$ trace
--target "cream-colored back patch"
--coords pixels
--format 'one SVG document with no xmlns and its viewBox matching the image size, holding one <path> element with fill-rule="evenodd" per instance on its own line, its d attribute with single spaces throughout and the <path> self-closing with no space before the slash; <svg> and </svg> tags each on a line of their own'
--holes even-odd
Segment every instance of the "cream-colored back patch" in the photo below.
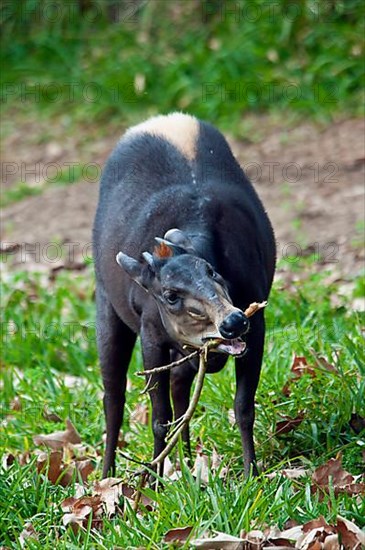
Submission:
<svg viewBox="0 0 365 550">
<path fill-rule="evenodd" d="M 170 142 L 190 161 L 194 160 L 196 153 L 196 146 L 199 130 L 199 124 L 197 119 L 191 115 L 175 112 L 168 115 L 159 115 L 150 119 L 127 130 L 123 137 L 126 138 L 139 134 L 146 133 L 162 137 Z"/>
</svg>

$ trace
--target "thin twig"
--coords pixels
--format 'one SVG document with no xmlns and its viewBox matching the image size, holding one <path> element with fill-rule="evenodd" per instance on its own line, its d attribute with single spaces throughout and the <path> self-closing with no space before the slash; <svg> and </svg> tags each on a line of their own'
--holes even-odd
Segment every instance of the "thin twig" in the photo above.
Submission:
<svg viewBox="0 0 365 550">
<path fill-rule="evenodd" d="M 255 302 L 251 303 L 244 313 L 246 317 L 250 317 L 259 310 L 264 308 L 266 307 L 268 302 L 266 301 L 262 301 L 264 302 Z"/>
<path fill-rule="evenodd" d="M 143 371 L 140 371 L 136 373 L 139 376 L 143 376 L 162 372 L 174 368 L 195 357 L 199 354 L 200 350 L 195 350 L 195 351 L 188 355 L 183 357 L 182 358 L 167 365 L 162 366 L 147 370 Z"/>
<path fill-rule="evenodd" d="M 185 425 L 185 415 L 182 415 L 175 424 L 172 430 L 169 431 L 166 437 L 166 441 L 167 441 L 173 437 L 177 430 L 180 430 L 180 428 L 184 423 Z"/>
<path fill-rule="evenodd" d="M 141 497 L 141 492 L 145 485 L 148 476 L 148 472 L 144 471 L 146 472 L 142 473 L 138 487 L 134 497 L 133 511 L 137 514 L 139 504 Z"/>
<path fill-rule="evenodd" d="M 196 409 L 200 396 L 202 390 L 207 367 L 208 352 L 219 344 L 221 340 L 217 339 L 213 339 L 208 341 L 199 349 L 177 361 L 165 366 L 152 369 L 142 372 L 136 374 L 141 375 L 152 374 L 165 371 L 180 365 L 184 362 L 198 355 L 199 355 L 199 367 L 194 392 L 188 407 L 184 415 L 169 424 L 169 426 L 174 425 L 172 432 L 168 436 L 169 441 L 163 451 L 149 463 L 147 467 L 152 469 L 156 466 L 163 463 L 164 460 L 175 446 L 184 427 L 188 425 Z M 246 317 L 250 317 L 258 311 L 267 306 L 267 301 L 258 303 L 257 302 L 251 303 L 244 313 Z M 146 470 L 136 471 L 136 475 L 143 474 L 143 484 L 139 487 L 142 488 L 145 481 Z M 137 490 L 140 498 L 140 489 Z M 149 380 L 147 386 L 151 382 Z M 136 506 L 138 507 L 138 501 Z"/>
<path fill-rule="evenodd" d="M 148 462 L 141 461 L 137 459 L 131 457 L 125 453 L 119 450 L 118 453 L 121 456 L 127 460 L 137 464 L 142 465 L 148 467 L 150 463 Z"/>
<path fill-rule="evenodd" d="M 146 393 L 151 391 L 157 387 L 158 383 L 157 381 L 151 388 L 150 385 L 152 378 L 152 374 L 148 379 L 147 383 L 145 387 L 140 394 L 141 395 L 147 394 Z"/>
<path fill-rule="evenodd" d="M 207 366 L 206 355 L 208 350 L 217 344 L 208 341 L 199 351 L 199 367 L 195 387 L 192 398 L 186 411 L 181 420 L 181 423 L 175 429 L 173 435 L 163 451 L 158 456 L 154 458 L 150 465 L 152 467 L 161 464 L 175 446 L 181 433 L 184 428 L 190 421 L 195 411 L 202 389 Z"/>
<path fill-rule="evenodd" d="M 179 366 L 189 360 L 199 355 L 203 347 L 194 351 L 190 355 L 185 356 L 178 360 L 170 363 L 166 365 L 143 371 L 136 372 L 136 375 L 141 376 L 151 375 L 169 370 Z M 244 313 L 246 317 L 250 317 L 259 310 L 267 306 L 267 301 L 265 301 L 260 303 L 256 302 L 251 303 Z M 151 377 L 148 381 L 147 386 L 142 393 L 145 393 L 151 380 Z M 209 348 L 208 346 L 205 350 L 206 354 Z"/>
<path fill-rule="evenodd" d="M 165 424 L 162 425 L 169 428 L 177 424 L 182 420 L 184 415 L 182 415 L 176 419 L 169 421 Z"/>
</svg>

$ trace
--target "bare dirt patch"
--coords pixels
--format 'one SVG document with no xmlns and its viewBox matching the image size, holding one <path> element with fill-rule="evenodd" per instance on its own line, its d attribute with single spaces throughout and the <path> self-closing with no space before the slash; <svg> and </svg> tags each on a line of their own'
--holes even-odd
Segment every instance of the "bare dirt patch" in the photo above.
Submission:
<svg viewBox="0 0 365 550">
<path fill-rule="evenodd" d="M 365 161 L 364 122 L 356 118 L 334 123 L 323 130 L 311 123 L 298 125 L 295 129 L 269 128 L 267 136 L 258 143 L 229 139 L 235 154 L 250 176 L 271 217 L 278 242 L 278 258 L 285 257 L 289 254 L 319 253 L 325 263 L 332 264 L 343 274 L 356 274 L 364 264 L 363 234 Z M 41 253 L 50 242 L 65 243 L 76 243 L 73 249 L 76 254 L 90 253 L 91 229 L 98 193 L 98 184 L 85 181 L 79 183 L 61 187 L 48 186 L 42 194 L 13 204 L 4 209 L 1 217 L 3 242 L 20 243 L 23 248 L 28 245 L 28 252 L 16 261 L 26 260 L 29 267 L 35 268 L 34 262 L 48 263 L 53 252 Z M 53 135 L 52 140 L 41 145 L 29 143 L 24 147 L 24 135 L 20 130 L 5 139 L 5 150 L 8 157 L 20 159 L 36 159 L 42 163 L 53 162 L 66 163 L 74 160 L 77 155 L 86 162 L 104 163 L 121 133 L 114 129 L 111 136 L 101 138 L 94 134 L 82 143 L 80 148 L 75 140 L 66 146 L 61 141 L 61 136 Z M 266 121 L 258 118 L 256 123 L 262 125 Z M 41 251 L 36 258 L 36 245 Z"/>
</svg>

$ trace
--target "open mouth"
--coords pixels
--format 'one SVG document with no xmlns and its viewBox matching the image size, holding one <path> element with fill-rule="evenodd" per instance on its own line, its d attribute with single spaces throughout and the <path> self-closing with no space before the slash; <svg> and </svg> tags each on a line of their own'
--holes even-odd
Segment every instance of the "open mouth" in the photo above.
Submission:
<svg viewBox="0 0 365 550">
<path fill-rule="evenodd" d="M 236 357 L 243 355 L 246 350 L 246 343 L 239 338 L 233 339 L 231 340 L 215 338 L 213 340 L 217 342 L 217 346 L 211 351 L 220 351 Z"/>
</svg>

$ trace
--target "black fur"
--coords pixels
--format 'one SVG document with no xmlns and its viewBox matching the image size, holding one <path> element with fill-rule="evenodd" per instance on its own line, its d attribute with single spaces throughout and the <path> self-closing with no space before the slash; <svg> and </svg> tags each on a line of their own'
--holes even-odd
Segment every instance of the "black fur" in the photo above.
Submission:
<svg viewBox="0 0 365 550">
<path fill-rule="evenodd" d="M 190 163 L 179 150 L 165 139 L 147 134 L 130 135 L 119 142 L 109 159 L 103 173 L 93 235 L 97 289 L 97 323 L 98 345 L 105 390 L 104 403 L 107 421 L 107 446 L 104 467 L 104 476 L 114 470 L 116 444 L 123 416 L 127 368 L 137 334 L 141 335 L 144 365 L 146 369 L 169 363 L 171 357 L 181 353 L 181 349 L 172 342 L 162 325 L 155 301 L 120 269 L 115 258 L 119 250 L 141 261 L 143 251 L 152 251 L 155 236 L 163 237 L 167 230 L 176 227 L 188 234 L 200 256 L 210 262 L 226 282 L 234 305 L 243 310 L 252 302 L 268 299 L 275 267 L 275 240 L 269 220 L 255 191 L 235 159 L 226 141 L 220 132 L 206 122 L 199 122 L 196 158 Z M 252 316 L 250 333 L 246 337 L 248 350 L 245 356 L 236 359 L 237 390 L 235 400 L 235 412 L 243 443 L 245 472 L 256 471 L 253 442 L 254 398 L 261 367 L 265 331 L 263 311 Z M 172 417 L 169 393 L 169 373 L 157 375 L 158 389 L 152 393 L 153 425 L 155 440 L 154 456 L 163 450 L 166 431 L 165 425 Z M 172 393 L 176 415 L 180 416 L 186 409 L 195 366 L 186 365 L 172 375 Z M 212 363 L 212 370 L 217 370 L 223 366 L 228 357 L 219 355 Z"/>
</svg>

